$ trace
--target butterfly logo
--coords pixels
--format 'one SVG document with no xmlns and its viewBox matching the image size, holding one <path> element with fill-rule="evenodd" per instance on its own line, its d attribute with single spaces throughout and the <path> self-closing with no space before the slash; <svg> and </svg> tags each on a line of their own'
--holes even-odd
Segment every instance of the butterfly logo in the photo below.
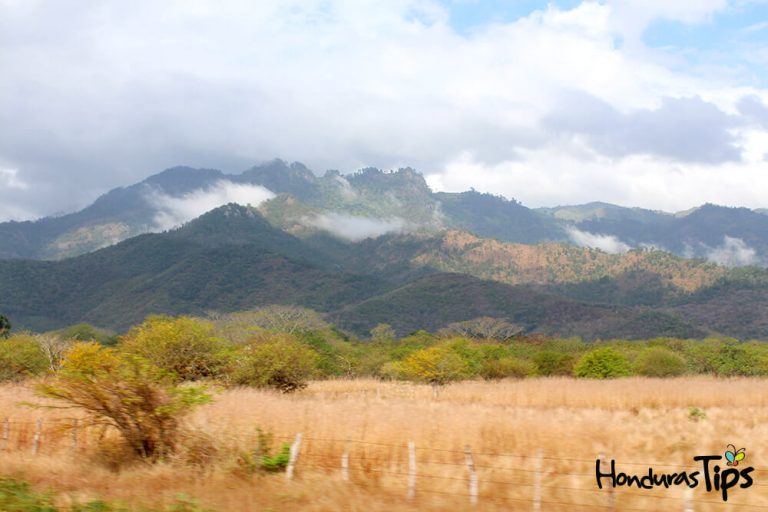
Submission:
<svg viewBox="0 0 768 512">
<path fill-rule="evenodd" d="M 739 462 L 743 460 L 746 457 L 745 448 L 742 448 L 736 451 L 735 445 L 729 444 L 725 453 L 725 457 L 727 460 L 727 466 L 738 466 Z"/>
</svg>

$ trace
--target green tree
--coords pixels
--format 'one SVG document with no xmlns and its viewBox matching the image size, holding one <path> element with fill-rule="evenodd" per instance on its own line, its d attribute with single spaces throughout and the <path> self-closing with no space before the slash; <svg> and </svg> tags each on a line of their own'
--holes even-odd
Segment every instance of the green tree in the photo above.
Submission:
<svg viewBox="0 0 768 512">
<path fill-rule="evenodd" d="M 484 379 L 522 378 L 534 375 L 536 371 L 536 366 L 531 361 L 517 357 L 509 356 L 496 359 L 491 359 L 484 361 L 480 374 Z"/>
<path fill-rule="evenodd" d="M 170 374 L 133 354 L 123 354 L 93 342 L 81 343 L 74 345 L 63 359 L 61 369 L 53 379 L 38 386 L 37 391 L 40 396 L 65 402 L 63 407 L 81 409 L 88 415 L 89 423 L 113 426 L 136 454 L 145 459 L 156 460 L 174 451 L 180 438 L 183 417 L 195 407 L 211 400 L 204 387 L 187 385 L 179 386 Z"/>
<path fill-rule="evenodd" d="M 213 326 L 210 322 L 188 317 L 173 318 L 161 316 L 154 316 L 148 318 L 141 324 L 130 330 L 121 340 L 119 347 L 122 351 L 142 357 L 164 370 L 173 374 L 180 380 L 196 380 L 220 376 L 226 365 L 230 345 L 224 340 L 213 336 Z"/>
<path fill-rule="evenodd" d="M 563 353 L 553 350 L 544 350 L 535 354 L 533 358 L 538 374 L 544 376 L 564 376 L 573 374 L 574 358 L 571 354 Z"/>
<path fill-rule="evenodd" d="M 232 384 L 259 387 L 271 387 L 286 393 L 305 388 L 309 379 L 316 374 L 319 357 L 317 353 L 291 336 L 284 334 L 273 336 L 265 340 L 255 342 L 245 347 L 235 356 L 229 377 Z"/>
<path fill-rule="evenodd" d="M 0 337 L 5 338 L 9 336 L 12 326 L 8 318 L 3 315 L 0 315 Z"/>
<path fill-rule="evenodd" d="M 49 363 L 35 336 L 27 333 L 20 333 L 0 340 L 0 381 L 19 381 L 29 377 L 42 374 L 48 369 Z"/>
<path fill-rule="evenodd" d="M 612 348 L 608 347 L 603 347 L 591 351 L 586 354 L 579 360 L 574 369 L 575 375 L 579 377 L 600 379 L 620 377 L 630 375 L 631 371 L 630 365 L 627 359 L 623 354 Z"/>
<path fill-rule="evenodd" d="M 393 341 L 396 337 L 396 333 L 391 325 L 384 323 L 380 323 L 370 330 L 370 336 L 372 341 L 379 342 L 389 342 Z"/>
<path fill-rule="evenodd" d="M 653 377 L 667 377 L 678 376 L 684 374 L 686 370 L 686 363 L 684 359 L 673 351 L 667 348 L 660 346 L 655 346 L 644 350 L 640 353 L 635 361 L 635 368 L 637 373 L 641 375 Z"/>
</svg>

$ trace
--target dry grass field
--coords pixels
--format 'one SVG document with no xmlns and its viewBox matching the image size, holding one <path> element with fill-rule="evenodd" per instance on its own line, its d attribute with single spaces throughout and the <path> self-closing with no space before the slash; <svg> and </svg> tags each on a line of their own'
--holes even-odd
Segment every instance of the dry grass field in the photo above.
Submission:
<svg viewBox="0 0 768 512">
<path fill-rule="evenodd" d="M 170 504 L 180 492 L 195 497 L 202 506 L 219 511 L 251 511 L 532 510 L 538 479 L 543 510 L 684 510 L 683 487 L 648 490 L 618 488 L 614 494 L 596 489 L 594 460 L 601 452 L 616 460 L 622 470 L 642 476 L 651 464 L 656 472 L 694 471 L 694 455 L 722 454 L 728 443 L 747 448 L 746 466 L 755 466 L 755 484 L 749 489 L 733 489 L 726 504 L 717 492 L 707 493 L 701 484 L 691 494 L 694 510 L 768 510 L 768 415 L 768 380 L 694 377 L 664 380 L 631 378 L 605 382 L 559 378 L 496 382 L 467 382 L 450 385 L 435 391 L 429 386 L 369 380 L 312 382 L 306 390 L 292 395 L 246 389 L 225 391 L 191 417 L 185 448 L 171 460 L 153 466 L 123 460 L 124 455 L 109 432 L 80 431 L 77 451 L 71 453 L 70 411 L 32 409 L 17 404 L 34 398 L 28 386 L 0 387 L 0 419 L 10 418 L 10 436 L 6 446 L 0 446 L 0 475 L 30 481 L 36 489 L 57 491 L 62 501 L 100 498 L 113 500 L 132 508 Z M 245 474 L 236 462 L 238 451 L 250 452 L 256 445 L 257 427 L 274 434 L 277 441 L 290 441 L 299 431 L 303 436 L 294 480 L 288 482 L 283 474 Z M 464 446 L 471 447 L 478 478 L 479 501 L 475 507 L 470 504 Z M 408 441 L 416 444 L 416 497 L 408 500 Z M 32 454 L 35 421 L 43 419 L 43 433 L 37 455 Z M 341 459 L 345 449 L 349 456 L 349 480 L 342 478 Z M 703 414 L 691 414 L 691 407 L 697 407 Z"/>
</svg>

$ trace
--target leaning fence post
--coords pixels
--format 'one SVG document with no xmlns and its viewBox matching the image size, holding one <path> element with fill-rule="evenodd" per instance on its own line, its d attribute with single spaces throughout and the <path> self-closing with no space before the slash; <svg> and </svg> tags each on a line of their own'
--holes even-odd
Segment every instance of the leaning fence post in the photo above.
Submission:
<svg viewBox="0 0 768 512">
<path fill-rule="evenodd" d="M 286 472 L 286 476 L 287 480 L 291 480 L 293 478 L 294 470 L 296 462 L 299 452 L 302 438 L 302 434 L 298 433 L 293 444 L 291 445 L 290 452 L 290 456 L 289 461 Z"/>
<path fill-rule="evenodd" d="M 36 427 L 33 439 L 33 444 L 32 451 L 33 455 L 37 455 L 39 451 L 41 439 L 42 427 L 42 420 L 38 419 L 36 422 Z"/>
<path fill-rule="evenodd" d="M 76 417 L 73 421 L 73 424 L 71 436 L 71 446 L 70 448 L 71 454 L 75 454 L 77 449 L 78 441 L 78 433 L 79 421 Z"/>
<path fill-rule="evenodd" d="M 607 508 L 611 512 L 615 510 L 615 498 L 614 489 L 612 485 L 608 490 L 608 501 Z M 606 457 L 604 453 L 600 453 L 599 457 L 602 466 L 606 466 L 607 462 Z"/>
<path fill-rule="evenodd" d="M 542 450 L 538 449 L 535 454 L 534 477 L 533 504 L 533 512 L 541 512 L 541 482 L 542 460 Z"/>
<path fill-rule="evenodd" d="M 2 445 L 2 450 L 9 450 L 10 430 L 10 422 L 8 417 L 5 417 L 3 421 Z"/>
<path fill-rule="evenodd" d="M 408 482 L 408 493 L 407 495 L 408 499 L 412 499 L 415 497 L 416 475 L 416 460 L 415 443 L 409 440 L 408 445 L 409 456 L 408 459 L 409 463 Z"/>
<path fill-rule="evenodd" d="M 684 492 L 683 507 L 683 512 L 694 512 L 693 491 L 691 488 L 686 488 Z"/>
<path fill-rule="evenodd" d="M 477 505 L 478 499 L 478 479 L 474 464 L 470 446 L 466 445 L 465 448 L 465 460 L 469 474 L 469 488 L 470 504 L 473 506 Z"/>
<path fill-rule="evenodd" d="M 345 443 L 344 451 L 342 455 L 341 459 L 342 481 L 349 481 L 349 456 L 348 443 L 349 442 Z"/>
</svg>

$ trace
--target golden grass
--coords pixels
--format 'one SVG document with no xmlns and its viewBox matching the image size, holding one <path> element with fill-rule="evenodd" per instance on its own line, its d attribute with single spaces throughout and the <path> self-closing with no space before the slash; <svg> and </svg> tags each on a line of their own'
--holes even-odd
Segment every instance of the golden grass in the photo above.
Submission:
<svg viewBox="0 0 768 512">
<path fill-rule="evenodd" d="M 733 490 L 728 504 L 722 504 L 718 493 L 707 494 L 701 485 L 694 490 L 695 510 L 768 510 L 768 461 L 760 447 L 768 445 L 768 379 L 720 379 L 693 377 L 663 380 L 633 378 L 602 382 L 562 378 L 499 382 L 467 382 L 443 387 L 437 393 L 429 386 L 368 380 L 313 382 L 305 391 L 292 395 L 246 389 L 226 391 L 190 418 L 192 430 L 209 434 L 217 450 L 215 462 L 201 467 L 188 464 L 206 450 L 192 446 L 176 460 L 150 467 L 138 463 L 110 471 L 103 450 L 96 450 L 98 431 L 81 435 L 79 452 L 71 456 L 69 432 L 58 428 L 73 412 L 28 409 L 15 404 L 33 398 L 27 386 L 0 386 L 0 418 L 9 417 L 14 423 L 8 451 L 0 452 L 0 472 L 61 492 L 64 499 L 101 497 L 120 500 L 133 506 L 169 504 L 178 492 L 195 496 L 204 505 L 220 511 L 293 510 L 323 511 L 470 510 L 463 450 L 468 444 L 472 448 L 479 478 L 479 510 L 530 510 L 538 448 L 542 450 L 542 510 L 608 510 L 608 494 L 595 489 L 594 458 L 602 452 L 615 459 L 624 470 L 642 475 L 650 461 L 657 472 L 674 472 L 676 468 L 659 464 L 693 467 L 693 455 L 722 453 L 728 443 L 747 447 L 747 464 L 756 467 L 754 487 Z M 257 426 L 286 442 L 300 432 L 304 437 L 294 482 L 286 482 L 283 475 L 249 476 L 237 473 L 232 453 L 255 447 Z M 681 487 L 662 490 L 616 490 L 616 510 L 683 510 Z M 417 496 L 411 503 L 406 499 L 409 440 L 417 445 Z M 45 427 L 40 452 L 36 457 L 30 453 L 35 420 L 42 417 Z M 340 458 L 346 448 L 350 456 L 350 482 L 341 480 Z M 704 410 L 707 418 L 696 422 L 689 417 L 689 406 Z"/>
</svg>

